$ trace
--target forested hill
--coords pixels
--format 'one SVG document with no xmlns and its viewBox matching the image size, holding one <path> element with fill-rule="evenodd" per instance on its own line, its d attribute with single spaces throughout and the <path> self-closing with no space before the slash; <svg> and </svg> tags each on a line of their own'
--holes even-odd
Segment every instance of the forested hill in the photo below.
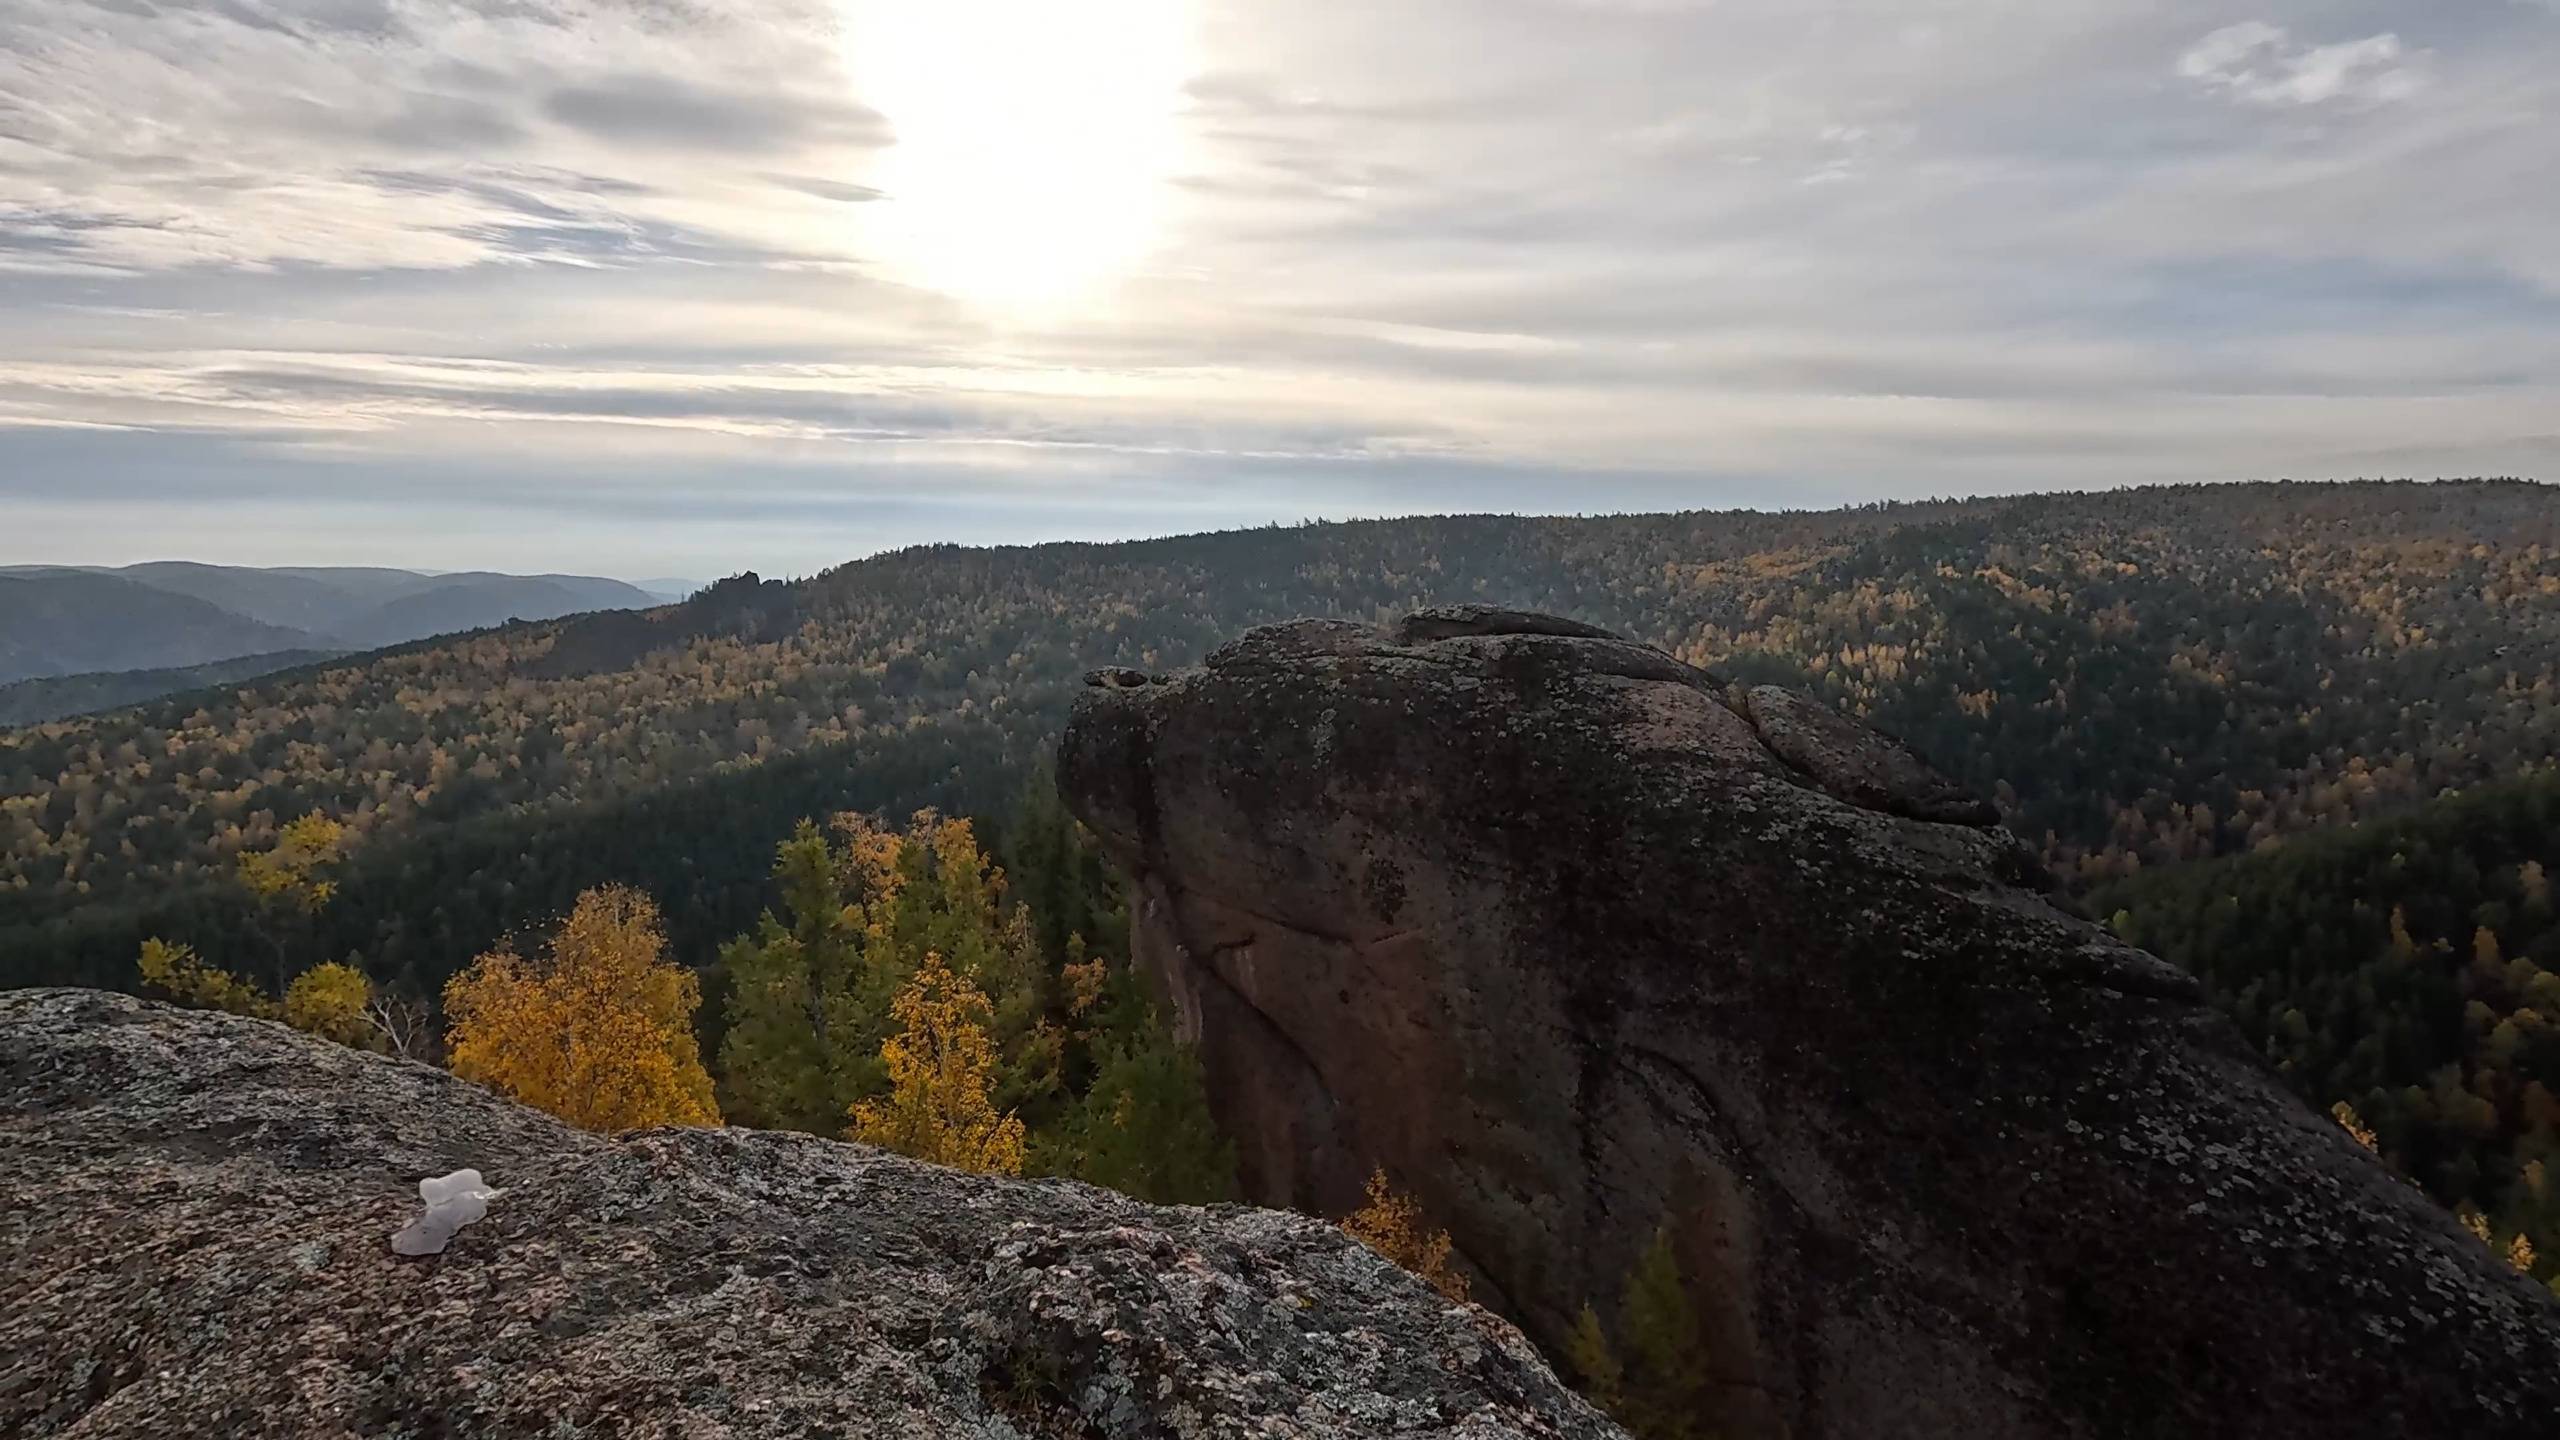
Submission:
<svg viewBox="0 0 2560 1440">
<path fill-rule="evenodd" d="M 1251 624 L 1303 614 L 1379 617 L 1424 604 L 1480 600 L 1557 611 L 1623 630 L 1740 677 L 1799 681 L 1899 732 L 1988 792 L 2064 872 L 2092 882 L 2164 861 L 2241 850 L 2271 835 L 2392 808 L 2551 757 L 2560 732 L 2560 500 L 2539 485 L 2470 483 L 2218 486 L 1891 506 L 1811 514 L 1702 513 L 1589 519 L 1437 518 L 1301 526 L 1123 544 L 901 550 L 791 584 L 741 577 L 665 610 L 516 625 L 116 713 L 0 734 L 0 980 L 125 980 L 142 934 L 188 934 L 211 950 L 238 927 L 231 858 L 314 809 L 346 822 L 355 848 L 314 946 L 432 982 L 508 928 L 561 911 L 583 886 L 620 878 L 658 894 L 689 960 L 753 920 L 774 845 L 797 817 L 840 808 L 989 807 L 1015 792 L 1086 667 L 1179 665 Z"/>
<path fill-rule="evenodd" d="M 57 566 L 0 567 L 0 683 L 32 678 L 68 678 L 76 688 L 121 689 L 139 701 L 140 670 L 181 670 L 275 652 L 367 650 L 504 623 L 514 618 L 545 619 L 604 609 L 655 605 L 659 597 L 617 580 L 575 575 L 516 576 L 483 572 L 434 574 L 365 567 L 263 569 L 165 560 L 110 570 Z M 179 676 L 154 695 L 184 687 Z"/>
<path fill-rule="evenodd" d="M 0 727 L 17 726 L 130 706 L 178 692 L 225 686 L 283 670 L 334 659 L 341 651 L 289 650 L 236 657 L 197 665 L 148 670 L 102 672 L 33 678 L 0 684 Z"/>
<path fill-rule="evenodd" d="M 2299 1093 L 2323 1111 L 2338 1105 L 2388 1162 L 2465 1216 L 2503 1251 L 2560 1259 L 2560 920 L 2550 889 L 2560 865 L 2560 772 L 2546 772 L 2479 787 L 2382 821 L 2288 840 L 2262 853 L 2153 873 L 2091 896 L 2122 935 L 2190 969 Z"/>
</svg>

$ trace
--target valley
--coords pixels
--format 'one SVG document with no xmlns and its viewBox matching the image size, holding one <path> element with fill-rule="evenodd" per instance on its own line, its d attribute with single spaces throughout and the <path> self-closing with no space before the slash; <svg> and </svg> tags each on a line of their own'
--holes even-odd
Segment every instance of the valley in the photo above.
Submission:
<svg viewBox="0 0 2560 1440">
<path fill-rule="evenodd" d="M 611 877 L 664 897 L 691 963 L 752 916 L 771 844 L 798 818 L 846 807 L 898 814 L 927 803 L 974 813 L 1008 804 L 1061 724 L 1078 675 L 1092 666 L 1170 667 L 1253 624 L 1311 614 L 1371 619 L 1432 603 L 1488 601 L 1576 616 L 1747 679 L 1796 683 L 1910 741 L 2000 807 L 2008 823 L 2075 889 L 2391 810 L 2551 759 L 2560 731 L 2560 515 L 2540 486 L 2484 482 L 2436 485 L 2220 486 L 1778 514 L 1730 513 L 1558 520 L 1467 517 L 1304 526 L 1119 544 L 897 551 L 794 582 L 733 578 L 672 609 L 513 625 L 106 715 L 0 734 L 0 944 L 16 979 L 112 978 L 140 937 L 185 919 L 190 933 L 228 933 L 222 882 L 235 856 L 309 809 L 339 818 L 355 837 L 344 896 L 314 954 L 354 951 L 431 987 L 463 956 Z"/>
<path fill-rule="evenodd" d="M 2121 947 L 2103 989 L 2210 1002 L 2295 1094 L 2429 1198 L 2426 1223 L 2464 1228 L 2508 1272 L 2560 1287 L 2560 939 L 2542 877 L 2560 861 L 2560 506 L 2538 485 L 2484 481 L 2134 490 L 1777 514 L 1702 513 L 1553 520 L 1463 516 L 1296 526 L 1113 544 L 899 550 L 795 581 L 739 574 L 672 604 L 531 619 L 369 651 L 172 674 L 187 692 L 0 732 L 0 984 L 138 988 L 426 1057 L 597 1130 L 667 1119 L 844 1134 L 965 1168 L 1077 1177 L 1156 1201 L 1243 1198 L 1334 1216 L 1454 1294 L 1480 1285 L 1644 1438 L 1686 1434 L 1664 1415 L 1701 1407 L 1775 1434 L 1800 1376 L 1723 1301 L 1668 1313 L 1736 1379 L 1641 1360 L 1667 1320 L 1631 1297 L 1723 1294 L 1765 1282 L 1663 1193 L 1656 1156 L 1604 1183 L 1566 1167 L 1527 1193 L 1592 1185 L 1673 1208 L 1657 1231 L 1578 1211 L 1594 1263 L 1560 1281 L 1544 1239 L 1559 1216 L 1519 1211 L 1408 1139 L 1391 1094 L 1453 1099 L 1483 1062 L 1451 1051 L 1431 1074 L 1381 1071 L 1488 1027 L 1429 1018 L 1529 984 L 1499 964 L 1549 965 L 1572 944 L 1508 945 L 1563 916 L 1631 955 L 1674 927 L 1627 912 L 1691 883 L 1666 857 L 1718 846 L 1721 885 L 1697 891 L 1691 920 L 1790 965 L 1852 962 L 1856 947 L 1791 889 L 1824 864 L 1729 776 L 1780 774 L 1966 835 L 1962 879 L 1910 888 L 1901 832 L 1855 842 L 1847 885 L 1891 936 L 1986 924 L 1957 894 L 2024 882 L 2180 968 Z M 1261 796 L 1210 877 L 1253 871 L 1252 835 L 1335 832 L 1273 808 L 1331 783 L 1298 752 L 1336 723 L 1271 718 L 1184 761 L 1172 731 L 1097 743 L 1100 710 L 1202 659 L 1259 678 L 1374 634 L 1391 660 L 1483 624 L 1487 683 L 1526 686 L 1497 705 L 1413 692 L 1449 713 L 1405 732 L 1374 715 L 1366 733 L 1400 758 L 1353 791 L 1420 787 L 1370 853 L 1429 857 L 1329 900 L 1184 892 L 1180 864 L 1232 796 Z M 1759 738 L 1689 734 L 1652 782 L 1630 751 L 1557 789 L 1465 802 L 1480 782 L 1415 747 L 1562 701 L 1503 656 L 1590 644 L 1626 677 L 1712 683 Z M 665 1100 L 589 1115 L 597 1091 L 517 1069 L 503 1025 L 569 1028 L 520 952 L 656 956 Z M 1520 871 L 1484 896 L 1419 901 L 1442 916 L 1524 907 L 1509 940 L 1444 930 L 1439 984 L 1332 952 L 1426 943 L 1392 921 L 1427 875 L 1471 875 L 1497 858 Z M 900 1117 L 897 1046 L 939 1023 L 976 1035 L 970 1140 Z M 1238 943 L 1289 954 L 1289 975 L 1367 974 L 1393 1032 L 1349 1040 L 1296 991 L 1184 965 Z M 1649 1028 L 1686 1004 L 1664 970 L 1612 999 L 1565 988 L 1533 1033 L 1594 1026 L 1651 1056 L 1677 1044 Z M 1236 770 L 1188 796 L 1184 851 L 1148 837 L 1107 755 Z M 1890 1061 L 1964 1086 L 1952 1058 L 2028 1024 L 2026 992 L 1986 995 Z M 1627 849 L 1614 824 L 1692 825 L 1651 789 L 1705 757 L 1699 807 L 1734 807 L 1727 826 Z M 1911 744 L 1945 779 L 1855 755 L 1795 694 Z M 1587 1095 L 1616 1136 L 1667 1136 L 1655 1079 Z M 1933 988 L 1885 987 L 1856 1014 L 1795 1015 L 1806 1033 L 1869 1034 L 1884 1012 L 1954 1003 Z M 1886 1101 L 1885 1051 L 1803 1082 Z M 1980 941 L 2038 974 L 2044 922 Z M 1978 965 L 1993 952 L 1938 938 L 1902 963 Z M 1495 768 L 1533 777 L 1575 727 L 1535 744 Z M 2090 1014 L 2078 1026 L 2133 1025 L 2111 1054 L 2164 1044 L 2143 1022 Z M 1570 1147 L 1554 1134 L 1503 1163 L 1551 1167 Z M 2181 1100 L 2210 1129 L 2227 1098 L 2210 1085 Z M 2242 1403 L 2199 1377 L 2178 1405 Z M 1762 1017 L 1811 1000 L 1772 990 L 1747 1008 Z M 1624 1313 L 1582 1312 L 1625 1280 Z M 1905 1138 L 1893 1154 L 1943 1153 L 1947 1139 Z"/>
</svg>

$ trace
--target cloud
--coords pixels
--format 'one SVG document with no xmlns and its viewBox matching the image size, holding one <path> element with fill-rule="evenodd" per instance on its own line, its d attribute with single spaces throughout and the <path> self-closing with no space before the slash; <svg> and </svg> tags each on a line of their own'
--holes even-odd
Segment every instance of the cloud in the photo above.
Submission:
<svg viewBox="0 0 2560 1440">
<path fill-rule="evenodd" d="M 947 294 L 896 263 L 921 176 L 898 172 L 900 114 L 947 91 L 881 84 L 880 21 L 945 14 L 900 0 L 0 0 L 0 536 L 213 536 L 277 560 L 435 541 L 420 563 L 493 563 L 506 537 L 471 539 L 480 513 L 615 516 L 611 524 L 518 527 L 585 547 L 579 566 L 712 573 L 774 553 L 834 560 L 896 537 L 1015 538 L 1417 508 L 1632 508 L 2389 469 L 2554 468 L 2548 415 L 2560 412 L 2560 270 L 2547 117 L 2560 110 L 2560 33 L 2548 8 L 2264 0 L 2242 16 L 2207 0 L 1429 1 L 1242 6 L 1201 0 L 1094 0 L 1094 26 L 1182 25 L 1147 42 L 1182 59 L 1160 181 L 1077 190 L 1004 161 L 1072 151 L 1082 92 L 1001 23 L 956 39 L 1038 80 L 1038 103 L 927 117 L 989 153 L 962 234 L 1022 257 L 1108 203 L 1155 216 L 1101 286 L 1050 307 Z"/>
<path fill-rule="evenodd" d="M 0 0 L 0 213 L 87 214 L 97 221 L 80 230 L 20 227 L 11 268 L 26 272 L 40 240 L 58 272 L 158 274 L 177 267 L 306 266 L 355 269 L 471 266 L 563 260 L 618 263 L 675 249 L 764 256 L 798 253 L 817 194 L 758 180 L 763 172 L 824 175 L 855 166 L 890 139 L 882 119 L 849 92 L 813 6 L 789 0 L 741 11 L 620 0 L 231 0 L 203 7 L 123 0 Z M 588 176 L 619 188 L 587 187 L 571 234 L 555 222 L 526 226 L 519 201 L 468 182 L 490 168 Z M 376 175 L 442 173 L 451 183 L 382 186 Z M 690 246 L 620 244 L 633 235 L 698 237 Z"/>
<path fill-rule="evenodd" d="M 822 100 L 811 97 L 713 90 L 664 74 L 626 74 L 601 77 L 554 91 L 543 104 L 547 115 L 601 140 L 726 151 L 765 152 L 790 142 L 814 139 L 869 146 L 888 143 L 888 127 L 878 114 L 848 100 Z"/>
<path fill-rule="evenodd" d="M 874 187 L 817 177 L 767 173 L 761 177 L 773 184 L 823 199 L 843 203 L 860 203 L 883 199 L 884 192 Z"/>
<path fill-rule="evenodd" d="M 2314 106 L 2340 101 L 2370 105 L 2408 99 L 2422 84 L 2397 34 L 2386 32 L 2355 41 L 2319 46 L 2296 46 L 2285 29 L 2260 21 L 2248 21 L 2211 32 L 2180 56 L 2176 68 L 2185 79 L 2227 94 L 2241 103 L 2267 108 Z"/>
<path fill-rule="evenodd" d="M 480 154 L 517 147 L 527 136 L 521 122 L 485 98 L 418 92 L 399 97 L 388 113 L 369 122 L 367 133 L 396 148 L 431 154 L 460 150 Z"/>
</svg>

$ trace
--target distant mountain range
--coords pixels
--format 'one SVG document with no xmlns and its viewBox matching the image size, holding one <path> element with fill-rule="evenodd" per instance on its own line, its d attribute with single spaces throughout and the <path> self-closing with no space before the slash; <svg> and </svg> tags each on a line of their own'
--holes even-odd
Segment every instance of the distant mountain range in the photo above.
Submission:
<svg viewBox="0 0 2560 1440">
<path fill-rule="evenodd" d="M 304 663 L 313 653 L 368 650 L 517 620 L 538 620 L 599 610 L 653 607 L 672 597 L 618 580 L 562 574 L 523 576 L 484 572 L 430 574 L 387 568 L 335 567 L 252 568 L 181 562 L 155 562 L 119 568 L 32 566 L 0 567 L 0 682 L 140 671 L 181 671 L 242 657 L 289 651 L 280 664 Z M 688 581 L 664 580 L 654 586 L 689 592 Z M 127 683 L 96 687 L 123 696 L 134 687 Z"/>
</svg>

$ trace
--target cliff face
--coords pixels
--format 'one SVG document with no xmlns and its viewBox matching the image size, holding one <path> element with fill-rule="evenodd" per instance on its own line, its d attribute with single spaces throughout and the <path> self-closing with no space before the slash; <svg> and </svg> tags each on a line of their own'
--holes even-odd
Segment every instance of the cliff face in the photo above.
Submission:
<svg viewBox="0 0 2560 1440">
<path fill-rule="evenodd" d="M 1140 877 L 1139 951 L 1204 1049 L 1214 1103 L 1241 1146 L 1253 1198 L 1342 1213 L 1380 1163 L 1450 1229 L 1487 1298 L 1554 1343 L 1586 1299 L 1607 1314 L 1644 1245 L 1667 1226 L 1706 1321 L 1725 1434 L 1823 1436 L 2544 1436 L 2560 1411 L 2560 1308 L 2287 1093 L 2175 969 L 2048 905 L 2033 866 L 1982 806 L 1893 742 L 1791 691 L 1733 687 L 1657 652 L 1557 618 L 1465 609 L 1422 613 L 1384 630 L 1318 621 L 1254 631 L 1177 677 L 1099 672 L 1079 705 L 1060 759 L 1070 803 Z"/>
<path fill-rule="evenodd" d="M 979 1178 L 809 1136 L 676 1128 L 592 1137 L 432 1069 L 353 1052 L 259 1021 L 171 1009 L 97 991 L 0 993 L 0 1434 L 159 1437 L 198 1435 L 1137 1437 L 1414 1435 L 1602 1440 L 1617 1433 L 1565 1391 L 1510 1326 L 1476 1308 L 1451 1306 L 1321 1222 L 1246 1208 L 1156 1209 L 1075 1184 Z M 503 1192 L 437 1256 L 396 1258 L 388 1238 L 420 1213 L 418 1180 L 470 1166 Z"/>
</svg>

